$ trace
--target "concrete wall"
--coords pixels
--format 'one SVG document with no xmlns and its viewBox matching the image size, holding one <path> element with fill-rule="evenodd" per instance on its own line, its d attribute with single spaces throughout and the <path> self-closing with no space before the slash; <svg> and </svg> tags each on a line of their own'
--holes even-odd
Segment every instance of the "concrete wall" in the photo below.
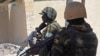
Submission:
<svg viewBox="0 0 100 56">
<path fill-rule="evenodd" d="M 8 34 L 9 28 L 8 23 L 9 25 L 8 15 L 8 11 L 2 11 L 4 12 L 0 12 L 0 43 L 7 42 L 8 42 L 9 36 L 9 32 Z"/>
<path fill-rule="evenodd" d="M 25 12 L 25 6 L 24 1 L 21 5 L 20 3 L 20 6 L 12 5 L 11 8 L 10 13 L 9 26 L 9 34 L 10 32 L 9 36 L 10 40 L 8 40 L 12 43 L 17 44 L 21 44 L 24 39 L 26 39 L 27 35 L 26 23 L 26 19 L 25 15 L 26 17 Z"/>
</svg>

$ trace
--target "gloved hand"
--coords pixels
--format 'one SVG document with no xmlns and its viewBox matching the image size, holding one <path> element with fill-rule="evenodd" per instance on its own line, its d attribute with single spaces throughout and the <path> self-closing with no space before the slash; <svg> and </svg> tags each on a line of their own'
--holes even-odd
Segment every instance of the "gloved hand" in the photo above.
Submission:
<svg viewBox="0 0 100 56">
<path fill-rule="evenodd" d="M 36 38 L 39 39 L 43 38 L 42 37 L 42 34 L 37 34 Z"/>
</svg>

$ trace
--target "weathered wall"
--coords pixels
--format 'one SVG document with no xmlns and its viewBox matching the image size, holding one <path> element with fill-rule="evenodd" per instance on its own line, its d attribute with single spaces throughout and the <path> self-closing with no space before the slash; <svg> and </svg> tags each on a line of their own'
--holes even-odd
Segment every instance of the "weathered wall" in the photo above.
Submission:
<svg viewBox="0 0 100 56">
<path fill-rule="evenodd" d="M 22 42 L 27 36 L 26 22 L 25 11 L 25 6 L 23 1 L 21 5 L 20 3 L 20 6 L 12 5 L 11 8 L 10 13 L 10 17 L 9 21 L 10 19 L 9 24 L 9 34 L 10 32 L 9 36 L 10 40 L 8 40 L 12 43 L 17 44 L 21 44 Z"/>
<path fill-rule="evenodd" d="M 9 36 L 9 32 L 8 34 L 9 29 L 8 22 L 9 24 L 8 15 L 8 11 L 2 11 L 4 12 L 0 12 L 0 43 L 7 42 L 8 42 Z"/>
<path fill-rule="evenodd" d="M 27 35 L 29 35 L 32 30 L 33 32 L 34 26 L 33 22 L 34 20 L 34 1 L 32 0 L 25 0 L 25 9 L 26 19 L 27 31 Z"/>
</svg>

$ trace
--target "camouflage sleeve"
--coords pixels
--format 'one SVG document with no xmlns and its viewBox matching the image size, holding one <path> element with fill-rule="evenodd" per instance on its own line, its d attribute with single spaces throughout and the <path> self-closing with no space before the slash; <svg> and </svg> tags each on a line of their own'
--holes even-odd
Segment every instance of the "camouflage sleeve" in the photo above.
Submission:
<svg viewBox="0 0 100 56">
<path fill-rule="evenodd" d="M 51 25 L 50 24 L 47 28 L 47 31 L 45 37 L 51 37 L 53 34 L 55 30 L 53 26 Z"/>
<path fill-rule="evenodd" d="M 55 45 L 56 44 L 60 44 L 61 43 L 60 38 L 59 34 L 58 36 L 57 34 L 54 40 Z"/>
<path fill-rule="evenodd" d="M 69 43 L 69 38 L 70 38 L 66 32 L 67 29 L 65 28 L 63 28 L 55 37 L 54 43 L 57 44 L 61 44 L 62 42 L 63 45 L 67 45 L 68 41 Z"/>
</svg>

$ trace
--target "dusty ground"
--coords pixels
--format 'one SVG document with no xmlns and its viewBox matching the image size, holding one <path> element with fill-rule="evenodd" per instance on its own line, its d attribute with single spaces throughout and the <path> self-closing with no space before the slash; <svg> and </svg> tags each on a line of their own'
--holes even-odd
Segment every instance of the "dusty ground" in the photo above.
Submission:
<svg viewBox="0 0 100 56">
<path fill-rule="evenodd" d="M 5 44 L 0 44 L 0 56 L 16 56 L 17 51 L 19 48 L 19 46 L 13 44 L 7 43 L 3 43 Z"/>
<path fill-rule="evenodd" d="M 20 46 L 9 43 L 3 43 L 5 44 L 0 44 L 0 56 L 17 56 L 17 52 Z M 34 55 L 37 56 L 39 55 Z"/>
<path fill-rule="evenodd" d="M 20 46 L 8 43 L 3 43 L 5 44 L 0 44 L 0 56 L 16 56 L 16 54 Z M 97 56 L 99 56 L 100 54 L 100 50 L 99 52 L 100 48 L 99 47 L 100 45 L 98 45 L 98 49 Z M 39 55 L 34 55 L 37 56 Z"/>
</svg>

